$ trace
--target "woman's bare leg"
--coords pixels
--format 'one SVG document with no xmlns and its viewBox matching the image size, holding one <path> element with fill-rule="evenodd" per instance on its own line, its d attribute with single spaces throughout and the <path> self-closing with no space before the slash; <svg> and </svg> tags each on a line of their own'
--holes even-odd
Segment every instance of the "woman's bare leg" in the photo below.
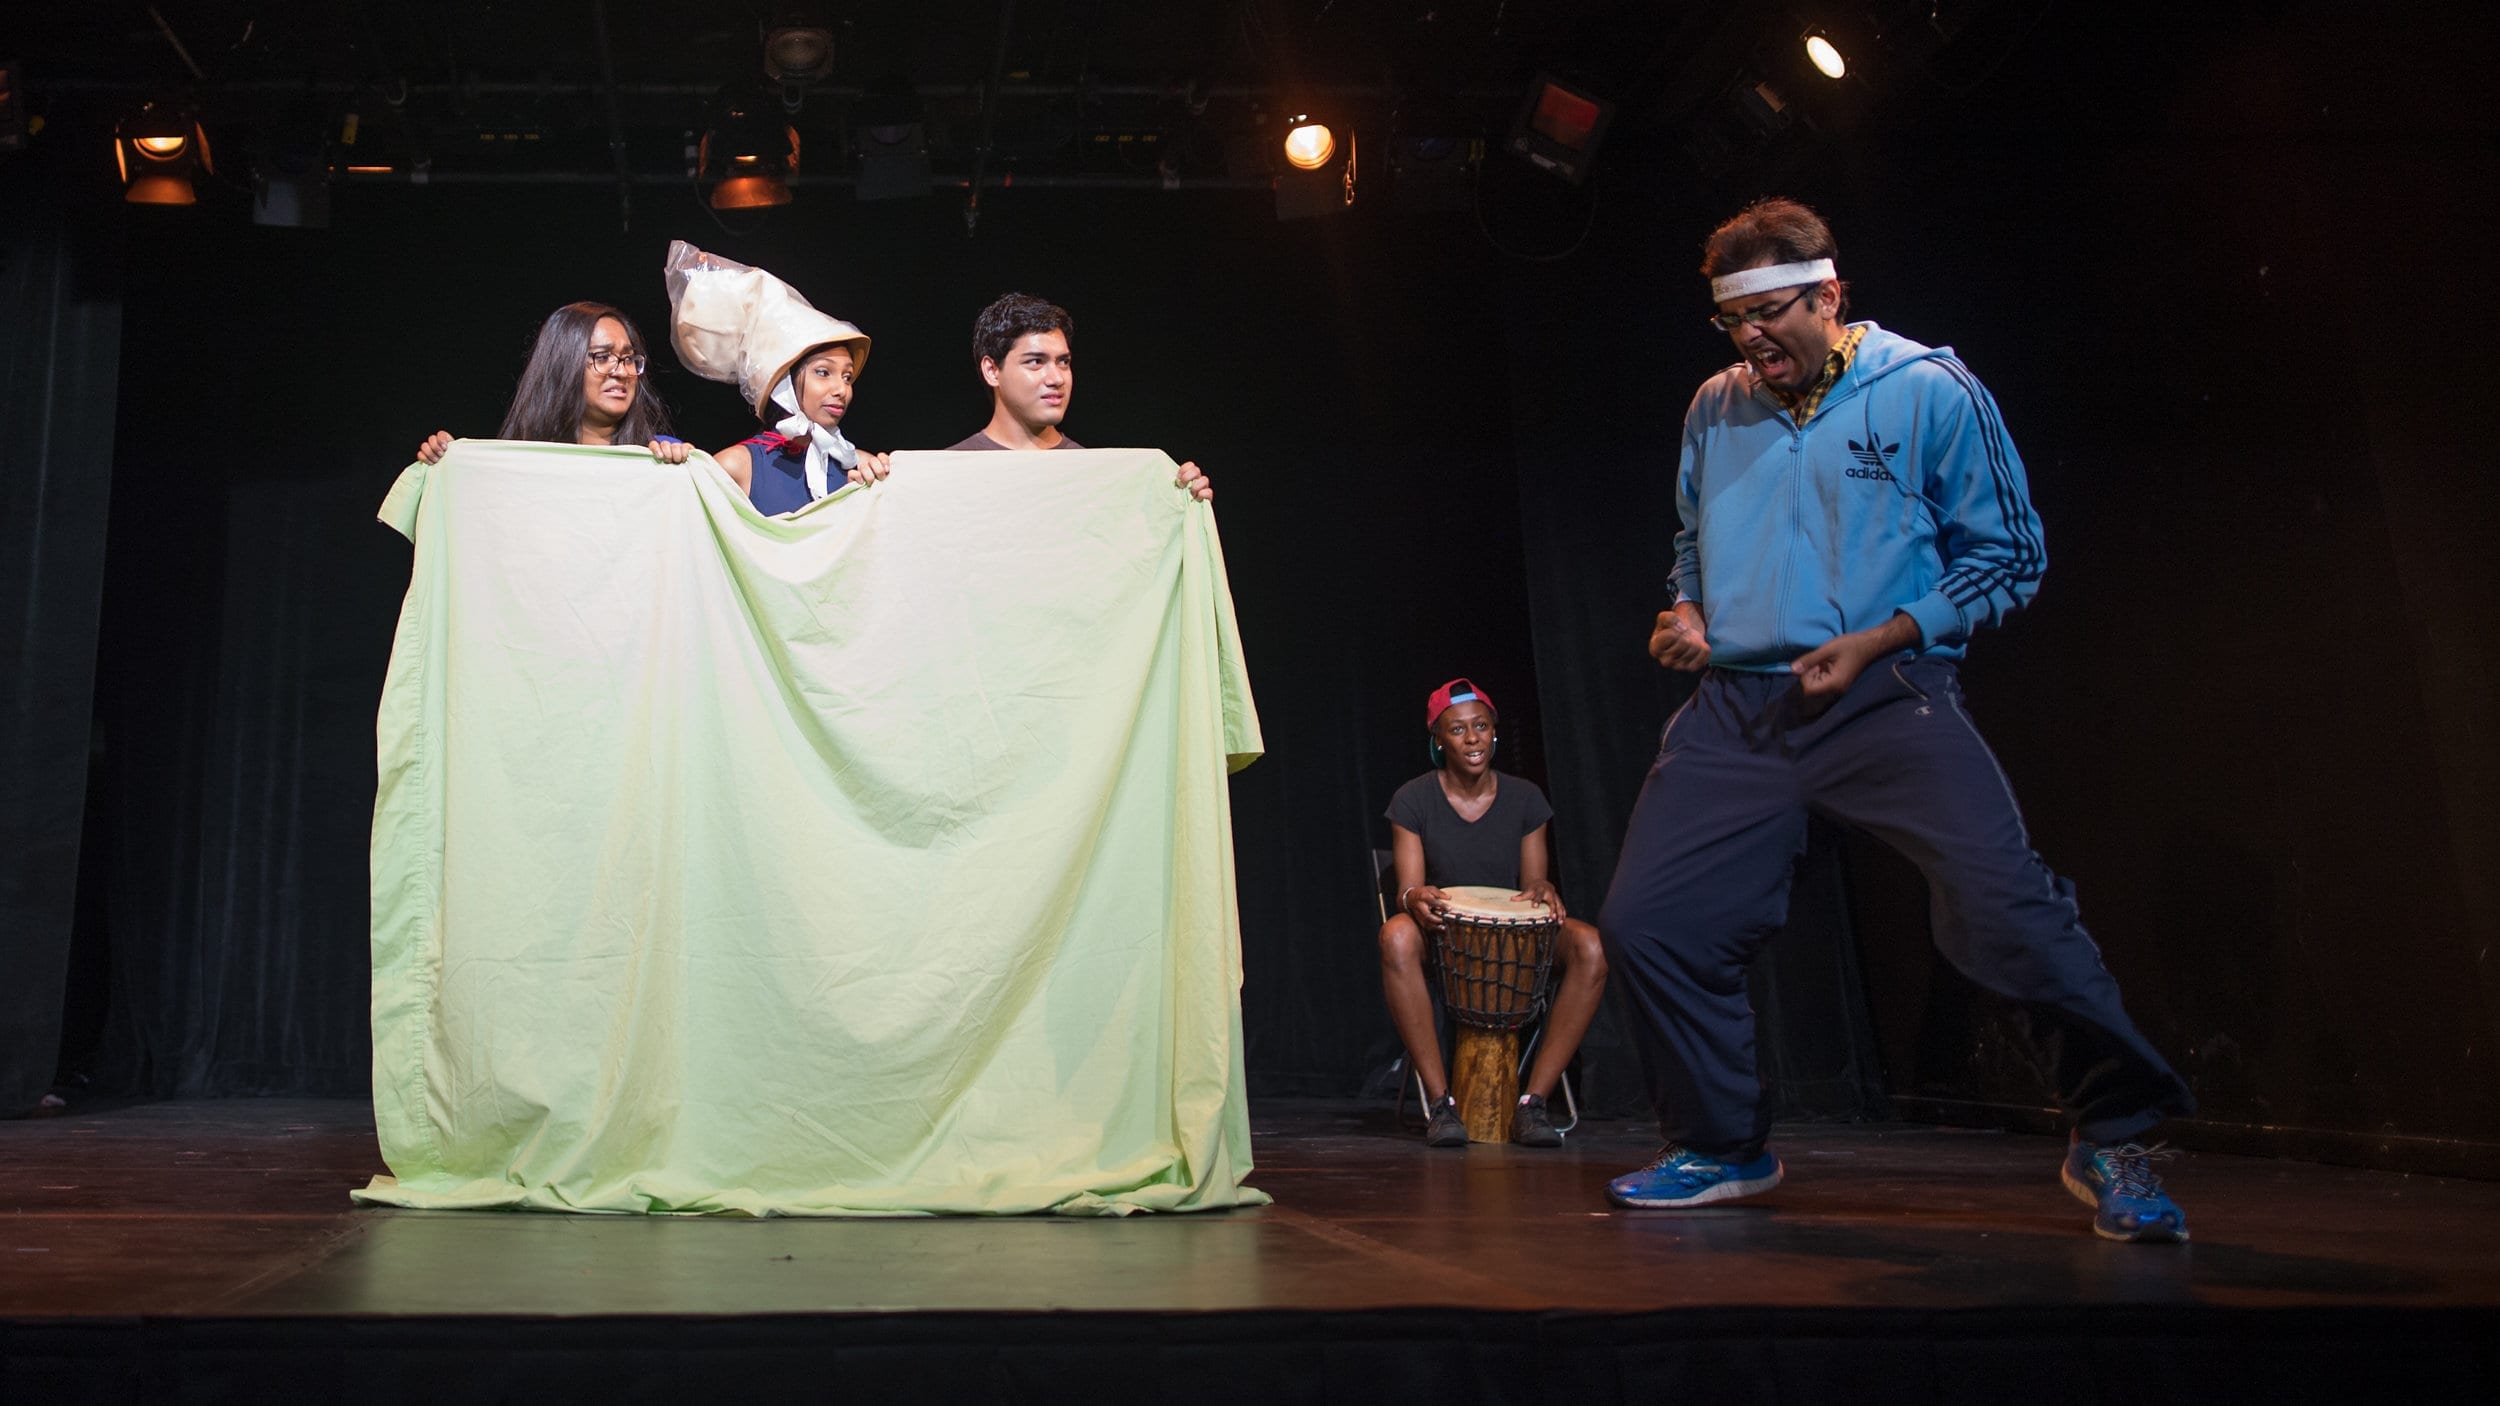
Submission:
<svg viewBox="0 0 2500 1406">
<path fill-rule="evenodd" d="M 1561 1075 L 1578 1048 L 1594 1016 L 1607 979 L 1607 965 L 1597 929 L 1587 923 L 1566 918 L 1556 940 L 1556 961 L 1562 969 L 1553 1001 L 1547 1016 L 1536 1059 L 1522 1093 L 1551 1098 Z"/>
<path fill-rule="evenodd" d="M 1424 934 L 1412 918 L 1401 912 L 1382 927 L 1379 938 L 1383 994 L 1393 1024 L 1422 1083 L 1428 1106 L 1446 1096 L 1448 1092 L 1430 996 L 1423 971 Z"/>
</svg>

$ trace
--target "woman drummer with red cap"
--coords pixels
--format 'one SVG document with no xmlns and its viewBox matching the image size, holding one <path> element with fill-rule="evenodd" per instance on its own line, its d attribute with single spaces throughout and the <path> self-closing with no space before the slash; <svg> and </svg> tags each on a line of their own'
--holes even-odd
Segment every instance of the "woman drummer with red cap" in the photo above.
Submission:
<svg viewBox="0 0 2500 1406">
<path fill-rule="evenodd" d="M 1513 1118 L 1513 1142 L 1547 1148 L 1562 1143 L 1545 1106 L 1596 1011 L 1608 974 L 1598 932 L 1592 925 L 1570 918 L 1549 877 L 1547 830 L 1553 811 L 1541 791 L 1529 781 L 1492 769 L 1498 715 L 1490 696 L 1462 677 L 1435 689 L 1427 702 L 1427 726 L 1437 768 L 1399 788 L 1388 808 L 1399 894 L 1397 908 L 1379 934 L 1384 995 L 1395 1026 L 1422 1083 L 1431 1118 L 1424 1137 L 1430 1146 L 1463 1146 L 1469 1138 L 1447 1081 L 1424 974 L 1427 935 L 1446 924 L 1443 888 L 1475 885 L 1512 889 L 1522 899 L 1546 904 L 1562 922 L 1554 951 L 1560 975 L 1538 1052 Z"/>
</svg>

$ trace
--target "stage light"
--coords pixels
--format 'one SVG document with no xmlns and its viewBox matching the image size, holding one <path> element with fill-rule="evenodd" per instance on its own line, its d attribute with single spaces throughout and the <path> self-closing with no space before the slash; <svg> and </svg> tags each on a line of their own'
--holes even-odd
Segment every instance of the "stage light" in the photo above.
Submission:
<svg viewBox="0 0 2500 1406">
<path fill-rule="evenodd" d="M 1390 199 L 1395 208 L 1413 211 L 1465 210 L 1473 203 L 1475 181 L 1485 143 L 1477 138 L 1401 134 L 1390 147 Z"/>
<path fill-rule="evenodd" d="M 1508 146 L 1514 153 L 1576 185 L 1585 179 L 1613 114 L 1614 104 L 1541 72 L 1529 89 L 1514 121 Z"/>
<path fill-rule="evenodd" d="M 831 29 L 807 10 L 782 9 L 767 28 L 763 48 L 764 73 L 779 85 L 781 103 L 786 112 L 795 115 L 802 105 L 808 84 L 831 73 L 834 61 L 834 38 Z"/>
<path fill-rule="evenodd" d="M 1357 201 L 1359 136 L 1341 112 L 1319 113 L 1297 106 L 1283 109 L 1287 115 L 1269 127 L 1268 168 L 1274 178 L 1277 215 L 1280 220 L 1311 218 L 1343 212 Z"/>
<path fill-rule="evenodd" d="M 1305 114 L 1295 117 L 1283 143 L 1283 151 L 1287 162 L 1297 169 L 1311 171 L 1324 167 L 1333 159 L 1336 151 L 1336 139 L 1330 128 L 1324 124 L 1311 122 Z"/>
<path fill-rule="evenodd" d="M 127 203 L 189 205 L 196 202 L 195 175 L 204 171 L 214 174 L 207 136 L 188 104 L 154 99 L 116 126 L 115 153 Z"/>
<path fill-rule="evenodd" d="M 1404 94 L 1391 114 L 1391 135 L 1387 151 L 1389 198 L 1392 207 L 1408 211 L 1463 210 L 1471 207 L 1485 144 L 1473 105 L 1461 104 L 1446 92 L 1426 91 Z"/>
<path fill-rule="evenodd" d="M 707 201 L 714 209 L 748 209 L 786 205 L 792 201 L 787 179 L 799 169 L 800 145 L 797 131 L 777 114 L 766 110 L 757 93 L 734 86 L 724 89 L 716 100 L 713 121 L 703 135 L 697 154 L 697 177 L 708 190 Z"/>
<path fill-rule="evenodd" d="M 861 201 L 915 198 L 929 195 L 932 191 L 927 124 L 921 102 L 908 81 L 892 74 L 872 85 L 851 111 L 853 147 L 859 161 L 855 195 Z"/>
<path fill-rule="evenodd" d="M 831 71 L 834 55 L 834 40 L 830 28 L 802 10 L 783 10 L 767 31 L 764 47 L 765 73 L 777 80 L 818 78 Z"/>
<path fill-rule="evenodd" d="M 344 126 L 333 113 L 308 96 L 289 105 L 258 137 L 251 155 L 255 225 L 298 228 L 326 228 L 330 217 L 329 184 L 334 163 L 330 135 Z"/>
<path fill-rule="evenodd" d="M 1843 78 L 1847 71 L 1846 58 L 1823 30 L 1815 29 L 1807 32 L 1803 39 L 1805 50 L 1814 67 L 1827 77 L 1835 80 Z"/>
</svg>

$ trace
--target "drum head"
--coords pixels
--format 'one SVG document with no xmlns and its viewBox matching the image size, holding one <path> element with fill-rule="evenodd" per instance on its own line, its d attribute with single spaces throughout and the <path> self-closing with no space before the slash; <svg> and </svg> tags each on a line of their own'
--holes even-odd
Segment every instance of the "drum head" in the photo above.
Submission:
<svg viewBox="0 0 2500 1406">
<path fill-rule="evenodd" d="M 1551 917 L 1551 908 L 1540 902 L 1516 899 L 1512 896 L 1515 890 L 1484 886 L 1461 886 L 1443 889 L 1447 908 L 1452 914 L 1462 917 L 1503 921 L 1542 921 Z"/>
</svg>

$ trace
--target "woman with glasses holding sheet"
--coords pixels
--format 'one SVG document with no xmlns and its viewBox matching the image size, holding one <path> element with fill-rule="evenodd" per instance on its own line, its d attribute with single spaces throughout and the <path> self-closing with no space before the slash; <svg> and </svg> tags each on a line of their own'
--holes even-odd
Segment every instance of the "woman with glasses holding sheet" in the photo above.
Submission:
<svg viewBox="0 0 2500 1406">
<path fill-rule="evenodd" d="M 667 410 L 644 380 L 648 347 L 629 317 L 612 305 L 577 301 L 556 309 L 543 323 L 497 437 L 503 439 L 592 445 L 647 444 L 657 459 L 683 464 L 691 447 L 671 434 Z M 416 456 L 428 465 L 439 461 L 453 440 L 448 431 L 439 431 L 422 443 Z"/>
</svg>

